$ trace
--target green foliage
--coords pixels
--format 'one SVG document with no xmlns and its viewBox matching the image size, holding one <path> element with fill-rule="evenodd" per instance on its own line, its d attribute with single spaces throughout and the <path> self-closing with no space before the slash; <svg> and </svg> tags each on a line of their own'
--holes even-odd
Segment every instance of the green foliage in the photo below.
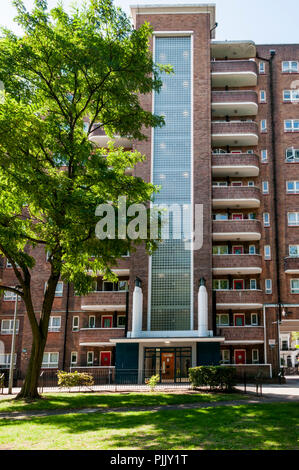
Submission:
<svg viewBox="0 0 299 470">
<path fill-rule="evenodd" d="M 146 382 L 147 384 L 150 388 L 151 392 L 154 392 L 155 388 L 160 381 L 160 376 L 161 375 L 157 374 L 152 376 Z"/>
<path fill-rule="evenodd" d="M 231 390 L 236 383 L 236 372 L 235 368 L 231 367 L 221 366 L 200 366 L 200 367 L 189 368 L 189 376 L 191 384 L 195 388 L 197 387 L 208 386 L 212 389 L 218 388 L 222 390 Z"/>
<path fill-rule="evenodd" d="M 94 381 L 92 376 L 84 372 L 79 373 L 78 371 L 70 372 L 70 373 L 62 371 L 58 371 L 57 373 L 58 379 L 58 386 L 62 388 L 66 387 L 69 388 L 73 387 L 90 386 L 94 385 Z"/>
</svg>

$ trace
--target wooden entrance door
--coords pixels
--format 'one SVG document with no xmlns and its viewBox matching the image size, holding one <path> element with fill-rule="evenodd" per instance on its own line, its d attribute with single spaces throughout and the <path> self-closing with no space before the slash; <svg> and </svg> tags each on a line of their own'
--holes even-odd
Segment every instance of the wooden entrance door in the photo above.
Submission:
<svg viewBox="0 0 299 470">
<path fill-rule="evenodd" d="M 170 380 L 174 380 L 174 353 L 163 353 L 162 351 L 161 356 L 162 380 L 165 379 Z"/>
</svg>

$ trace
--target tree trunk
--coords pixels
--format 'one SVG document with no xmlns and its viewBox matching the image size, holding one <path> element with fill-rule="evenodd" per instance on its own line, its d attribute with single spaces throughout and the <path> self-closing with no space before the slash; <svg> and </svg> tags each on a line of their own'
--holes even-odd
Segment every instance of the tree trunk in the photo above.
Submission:
<svg viewBox="0 0 299 470">
<path fill-rule="evenodd" d="M 32 399 L 41 398 L 38 392 L 38 383 L 42 362 L 43 356 L 46 340 L 44 340 L 40 334 L 34 337 L 33 342 L 31 354 L 27 371 L 26 372 L 26 376 L 21 390 L 16 398 L 19 399 Z"/>
</svg>

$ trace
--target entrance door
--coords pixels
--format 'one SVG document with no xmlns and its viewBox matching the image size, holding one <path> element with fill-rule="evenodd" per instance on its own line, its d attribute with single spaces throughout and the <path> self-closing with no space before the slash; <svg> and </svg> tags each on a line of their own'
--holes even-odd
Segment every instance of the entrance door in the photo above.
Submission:
<svg viewBox="0 0 299 470">
<path fill-rule="evenodd" d="M 161 356 L 161 363 L 162 371 L 161 376 L 162 374 L 162 380 L 165 379 L 170 380 L 174 380 L 174 353 L 163 353 L 162 351 Z"/>
<path fill-rule="evenodd" d="M 233 250 L 232 250 L 234 255 L 242 255 L 244 253 L 244 249 L 243 246 L 233 246 Z"/>
<path fill-rule="evenodd" d="M 109 351 L 101 351 L 100 354 L 100 365 L 103 366 L 110 366 L 111 364 L 111 352 Z"/>
<path fill-rule="evenodd" d="M 243 220 L 243 214 L 241 213 L 236 213 L 232 214 L 232 220 Z"/>
<path fill-rule="evenodd" d="M 244 350 L 235 350 L 234 354 L 235 356 L 235 364 L 242 364 L 240 365 L 246 364 L 246 351 Z"/>
<path fill-rule="evenodd" d="M 233 280 L 233 286 L 234 290 L 244 290 L 244 280 Z"/>
</svg>

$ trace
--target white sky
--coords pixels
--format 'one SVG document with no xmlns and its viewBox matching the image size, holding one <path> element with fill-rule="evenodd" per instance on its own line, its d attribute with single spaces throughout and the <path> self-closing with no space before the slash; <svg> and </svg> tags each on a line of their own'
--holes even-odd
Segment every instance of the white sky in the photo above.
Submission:
<svg viewBox="0 0 299 470">
<path fill-rule="evenodd" d="M 298 26 L 299 10 L 299 4 L 298 0 L 213 0 L 211 2 L 203 0 L 196 2 L 193 0 L 180 1 L 170 0 L 115 0 L 115 4 L 122 7 L 129 14 L 129 8 L 130 4 L 137 4 L 141 5 L 148 4 L 207 3 L 216 3 L 216 20 L 219 25 L 216 32 L 216 40 L 253 40 L 258 44 L 289 43 L 299 43 L 299 30 Z M 13 30 L 20 33 L 19 27 L 12 21 L 15 15 L 15 11 L 11 4 L 11 0 L 0 0 L 0 24 Z M 48 5 L 51 8 L 57 4 L 57 0 L 48 0 Z M 67 7 L 72 4 L 75 0 L 63 0 L 63 4 Z M 30 9 L 33 4 L 33 0 L 25 0 L 24 3 Z M 79 4 L 83 0 L 78 0 Z"/>
</svg>

